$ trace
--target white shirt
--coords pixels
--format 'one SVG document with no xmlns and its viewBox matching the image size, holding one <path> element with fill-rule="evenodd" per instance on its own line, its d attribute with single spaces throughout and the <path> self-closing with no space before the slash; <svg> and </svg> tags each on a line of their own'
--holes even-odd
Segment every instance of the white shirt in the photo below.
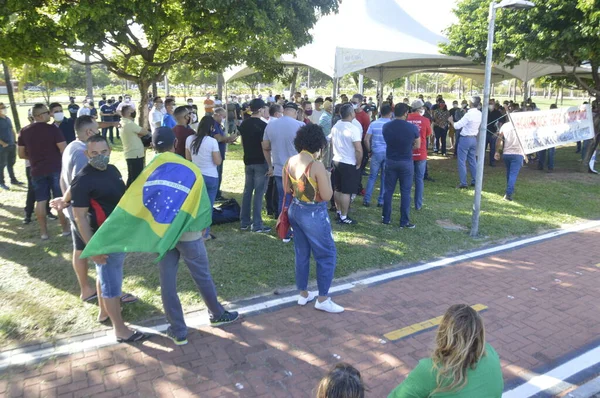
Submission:
<svg viewBox="0 0 600 398">
<path fill-rule="evenodd" d="M 77 117 L 79 117 L 83 115 L 91 115 L 91 113 L 90 108 L 86 107 L 82 107 L 78 110 L 77 115 Z"/>
<path fill-rule="evenodd" d="M 479 132 L 479 128 L 481 124 L 482 118 L 482 112 L 475 108 L 470 108 L 468 112 L 457 122 L 454 123 L 455 130 L 462 129 L 460 135 L 463 136 L 477 136 Z"/>
<path fill-rule="evenodd" d="M 214 100 L 214 105 L 217 107 L 222 105 L 222 101 L 220 100 Z"/>
<path fill-rule="evenodd" d="M 352 124 L 357 127 L 362 137 L 363 132 L 363 128 L 359 121 L 355 118 L 352 120 Z"/>
<path fill-rule="evenodd" d="M 331 137 L 333 144 L 333 161 L 353 165 L 357 165 L 354 143 L 362 141 L 362 132 L 351 122 L 340 120 L 332 128 L 331 133 Z"/>
<path fill-rule="evenodd" d="M 312 114 L 309 116 L 309 120 L 314 124 L 318 124 L 319 122 L 320 116 L 322 115 L 323 111 L 321 111 L 313 110 Z"/>
<path fill-rule="evenodd" d="M 161 126 L 164 114 L 161 108 L 161 110 L 159 110 L 154 107 L 150 110 L 149 115 L 151 132 L 154 133 L 157 127 L 157 122 L 159 127 Z"/>
<path fill-rule="evenodd" d="M 267 101 L 268 102 L 274 103 L 275 101 L 275 100 L 274 96 L 270 95 L 272 96 L 268 96 Z"/>
<path fill-rule="evenodd" d="M 192 143 L 196 136 L 192 135 L 187 137 L 185 146 L 187 150 L 189 150 L 194 164 L 199 167 L 203 176 L 218 178 L 217 165 L 213 162 L 212 152 L 219 152 L 218 142 L 214 138 L 207 136 L 204 137 L 197 153 L 195 155 L 192 150 Z"/>
<path fill-rule="evenodd" d="M 134 101 L 130 100 L 128 103 L 124 101 L 121 102 L 118 106 L 116 110 L 116 111 L 120 112 L 124 106 L 129 106 L 134 108 L 132 109 L 136 109 L 136 106 Z"/>
</svg>

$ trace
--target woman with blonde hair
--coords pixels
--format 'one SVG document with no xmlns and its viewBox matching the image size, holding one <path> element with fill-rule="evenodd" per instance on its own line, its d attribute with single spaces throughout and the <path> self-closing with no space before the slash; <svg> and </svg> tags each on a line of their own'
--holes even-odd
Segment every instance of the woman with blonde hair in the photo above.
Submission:
<svg viewBox="0 0 600 398">
<path fill-rule="evenodd" d="M 400 385 L 391 392 L 388 398 L 452 397 L 457 398 L 500 398 L 504 387 L 499 357 L 493 347 L 485 342 L 485 332 L 482 319 L 476 311 L 467 305 L 463 304 L 452 305 L 446 312 L 439 327 L 435 340 L 436 346 L 431 358 L 422 359 L 417 366 Z"/>
</svg>

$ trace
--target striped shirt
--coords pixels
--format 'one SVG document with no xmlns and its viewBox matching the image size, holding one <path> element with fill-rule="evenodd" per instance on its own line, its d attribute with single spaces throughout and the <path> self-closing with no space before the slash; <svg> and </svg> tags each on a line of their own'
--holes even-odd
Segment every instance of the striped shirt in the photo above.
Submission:
<svg viewBox="0 0 600 398">
<path fill-rule="evenodd" d="M 371 148 L 372 152 L 376 152 L 377 153 L 386 151 L 386 143 L 383 136 L 382 131 L 384 124 L 385 124 L 391 121 L 391 119 L 382 117 L 371 123 L 368 129 L 367 134 L 372 135 Z"/>
</svg>

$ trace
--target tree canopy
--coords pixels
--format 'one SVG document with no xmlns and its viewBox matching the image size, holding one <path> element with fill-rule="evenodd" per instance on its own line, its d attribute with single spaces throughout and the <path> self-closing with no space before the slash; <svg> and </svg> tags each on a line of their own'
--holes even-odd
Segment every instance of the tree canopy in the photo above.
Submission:
<svg viewBox="0 0 600 398">
<path fill-rule="evenodd" d="M 500 9 L 497 14 L 493 57 L 495 62 L 508 62 L 511 66 L 523 60 L 557 63 L 562 66 L 563 70 L 579 87 L 600 98 L 600 77 L 598 71 L 600 62 L 600 0 L 532 0 L 536 6 L 531 9 L 520 11 Z M 454 11 L 458 18 L 458 22 L 452 25 L 447 31 L 450 42 L 442 46 L 442 51 L 448 54 L 468 57 L 481 62 L 485 61 L 488 29 L 488 11 L 489 3 L 478 0 L 464 0 L 459 3 Z M 574 73 L 576 67 L 591 66 L 592 80 L 584 79 Z"/>
<path fill-rule="evenodd" d="M 308 0 L 280 1 L 246 0 L 242 2 L 233 0 L 102 0 L 35 0 L 24 2 L 17 0 L 7 0 L 6 5 L 0 12 L 0 33 L 0 52 L 18 63 L 31 63 L 33 59 L 45 62 L 68 58 L 81 63 L 83 54 L 89 54 L 93 64 L 101 64 L 119 77 L 137 83 L 143 99 L 153 82 L 159 81 L 170 68 L 177 64 L 185 64 L 192 68 L 221 71 L 230 65 L 245 63 L 260 70 L 272 68 L 277 57 L 311 41 L 309 31 L 320 15 L 337 11 L 338 0 Z M 145 115 L 147 108 L 140 103 L 140 115 Z"/>
</svg>

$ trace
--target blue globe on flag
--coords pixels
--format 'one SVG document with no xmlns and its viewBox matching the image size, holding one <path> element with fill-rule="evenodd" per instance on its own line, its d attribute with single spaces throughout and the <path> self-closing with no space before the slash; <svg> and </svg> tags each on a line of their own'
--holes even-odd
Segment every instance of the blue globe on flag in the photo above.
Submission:
<svg viewBox="0 0 600 398">
<path fill-rule="evenodd" d="M 157 223 L 166 224 L 171 224 L 179 212 L 188 195 L 196 181 L 196 177 L 192 170 L 183 165 L 175 163 L 165 163 L 154 170 L 145 183 L 143 189 L 143 204 L 150 212 Z"/>
</svg>

